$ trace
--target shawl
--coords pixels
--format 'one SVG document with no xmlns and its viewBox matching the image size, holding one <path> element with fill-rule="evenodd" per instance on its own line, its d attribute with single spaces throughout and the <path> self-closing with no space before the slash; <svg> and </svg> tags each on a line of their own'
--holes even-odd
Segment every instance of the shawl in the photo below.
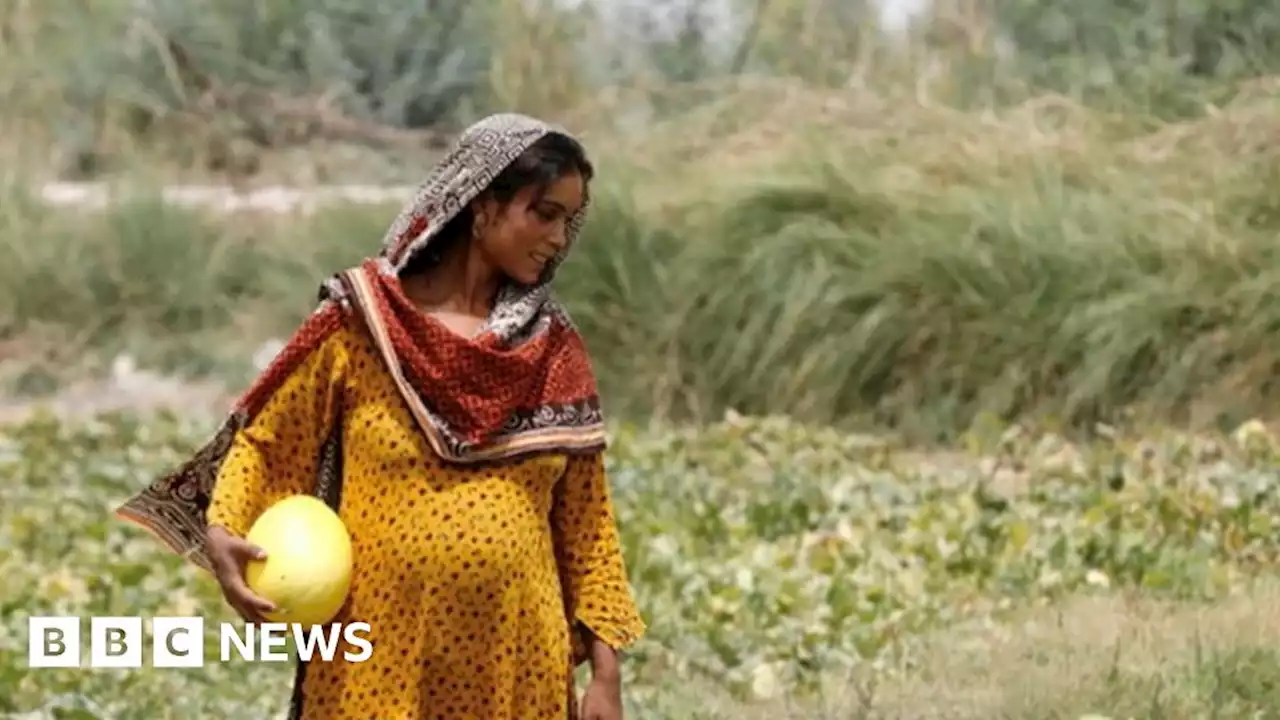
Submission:
<svg viewBox="0 0 1280 720">
<path fill-rule="evenodd" d="M 398 281 L 399 270 L 430 245 L 446 222 L 480 194 L 497 175 L 544 134 L 566 130 L 520 114 L 497 114 L 483 119 L 463 132 L 387 230 L 379 254 L 329 278 L 320 287 L 319 304 L 235 405 L 214 435 L 181 465 L 151 483 L 116 509 L 116 516 L 136 524 L 203 569 L 212 570 L 204 549 L 207 510 L 219 469 L 237 433 L 251 423 L 283 381 L 329 336 L 353 318 L 368 331 L 413 417 L 432 449 L 446 462 L 475 463 L 507 460 L 536 452 L 590 453 L 605 448 L 605 430 L 594 376 L 584 342 L 564 308 L 550 295 L 550 281 L 578 238 L 590 200 L 567 221 L 565 246 L 547 264 L 540 280 L 531 286 L 508 282 L 500 288 L 490 314 L 475 337 L 463 338 L 420 310 L 407 298 Z M 340 478 L 341 419 L 321 452 L 318 484 L 322 489 Z"/>
</svg>

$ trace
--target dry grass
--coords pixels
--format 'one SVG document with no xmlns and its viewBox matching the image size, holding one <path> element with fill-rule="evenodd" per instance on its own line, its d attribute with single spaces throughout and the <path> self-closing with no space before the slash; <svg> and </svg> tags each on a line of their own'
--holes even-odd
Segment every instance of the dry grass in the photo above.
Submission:
<svg viewBox="0 0 1280 720">
<path fill-rule="evenodd" d="M 880 689 L 878 705 L 895 716 L 920 718 L 1071 717 L 1091 712 L 1118 717 L 1139 717 L 1163 704 L 1167 717 L 1203 717 L 1234 709 L 1237 718 L 1242 704 L 1259 711 L 1280 697 L 1276 687 L 1260 687 L 1252 697 L 1232 697 L 1229 688 L 1213 688 L 1218 670 L 1247 671 L 1265 679 L 1280 668 L 1280 617 L 1274 611 L 1280 589 L 1269 585 L 1209 606 L 1190 606 L 1157 601 L 1139 594 L 1074 598 L 1012 619 L 1009 623 L 952 630 L 927 641 L 915 679 Z M 1262 667 L 1228 667 L 1255 654 Z"/>
<path fill-rule="evenodd" d="M 686 690 L 711 716 L 751 720 L 803 719 L 808 720 L 1075 720 L 1094 714 L 1108 719 L 1276 718 L 1280 699 L 1280 618 L 1273 609 L 1280 600 L 1280 587 L 1270 581 L 1211 606 L 1164 602 L 1135 593 L 1071 597 L 1041 608 L 1017 612 L 1003 622 L 987 622 L 949 629 L 926 637 L 912 648 L 910 664 L 887 680 L 872 684 L 864 677 L 834 679 L 824 688 L 822 701 L 763 700 L 744 707 L 703 686 Z"/>
</svg>

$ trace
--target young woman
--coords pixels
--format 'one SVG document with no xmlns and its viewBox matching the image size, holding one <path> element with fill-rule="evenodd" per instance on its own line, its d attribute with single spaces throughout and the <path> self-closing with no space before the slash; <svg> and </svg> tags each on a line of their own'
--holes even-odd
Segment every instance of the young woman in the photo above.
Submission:
<svg viewBox="0 0 1280 720">
<path fill-rule="evenodd" d="M 317 662 L 299 667 L 292 717 L 460 720 L 617 720 L 622 717 L 618 654 L 646 629 L 630 592 L 602 460 L 605 438 L 596 385 L 584 343 L 563 309 L 548 293 L 551 280 L 577 237 L 587 210 L 593 169 L 579 143 L 563 131 L 526 116 L 506 114 L 489 117 L 466 130 L 388 232 L 379 255 L 325 283 L 320 305 L 240 402 L 216 437 L 183 466 L 130 499 L 118 512 L 216 576 L 229 603 L 248 619 L 260 620 L 271 604 L 246 589 L 244 564 L 260 552 L 242 539 L 262 511 L 288 495 L 321 493 L 337 508 L 353 539 L 354 570 L 349 599 L 335 622 L 369 622 L 374 655 L 362 663 Z M 578 702 L 571 671 L 589 660 L 593 679 Z"/>
</svg>

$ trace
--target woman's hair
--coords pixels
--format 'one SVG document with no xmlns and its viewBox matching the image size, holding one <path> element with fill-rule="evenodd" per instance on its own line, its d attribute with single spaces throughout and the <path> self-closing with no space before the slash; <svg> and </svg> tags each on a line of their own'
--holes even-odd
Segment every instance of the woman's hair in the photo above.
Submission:
<svg viewBox="0 0 1280 720">
<path fill-rule="evenodd" d="M 497 175 L 477 199 L 491 198 L 504 207 L 524 188 L 534 187 L 534 199 L 531 204 L 536 204 L 553 183 L 575 172 L 581 176 L 585 185 L 593 178 L 594 170 L 582 145 L 575 139 L 566 135 L 552 132 L 541 137 Z M 462 208 L 440 231 L 425 250 L 410 258 L 401 271 L 402 276 L 415 275 L 439 263 L 442 257 L 458 244 L 469 240 L 474 220 L 474 213 L 469 205 Z"/>
</svg>

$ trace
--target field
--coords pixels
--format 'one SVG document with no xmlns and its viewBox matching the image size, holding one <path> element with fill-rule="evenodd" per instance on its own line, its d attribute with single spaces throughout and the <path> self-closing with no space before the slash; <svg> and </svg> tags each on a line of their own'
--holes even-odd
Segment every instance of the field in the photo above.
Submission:
<svg viewBox="0 0 1280 720">
<path fill-rule="evenodd" d="M 650 718 L 1076 717 L 1091 711 L 1115 717 L 1261 717 L 1277 703 L 1280 626 L 1269 608 L 1278 590 L 1256 571 L 1274 561 L 1274 532 L 1280 517 L 1273 470 L 1280 444 L 1255 425 L 1222 439 L 1167 435 L 1075 446 L 1053 435 L 1022 435 L 1014 429 L 969 438 L 971 450 L 932 464 L 908 448 L 776 419 L 735 419 L 700 428 L 654 432 L 618 426 L 611 464 L 633 580 L 653 630 L 626 665 L 632 716 Z M 288 694 L 289 667 L 230 663 L 200 671 L 28 671 L 24 664 L 26 614 L 186 614 L 200 610 L 226 620 L 213 584 L 104 511 L 199 440 L 209 423 L 160 415 L 145 420 L 117 415 L 69 425 L 44 416 L 10 428 L 0 458 L 7 481 L 0 490 L 4 625 L 0 712 L 77 710 L 102 718 L 273 717 Z"/>
<path fill-rule="evenodd" d="M 0 717 L 25 718 L 277 717 L 287 699 L 290 668 L 233 663 L 196 673 L 32 671 L 25 666 L 28 614 L 195 614 L 229 620 L 216 588 L 108 510 L 196 444 L 271 349 L 309 310 L 319 280 L 367 256 L 439 147 L 433 139 L 487 110 L 515 108 L 549 116 L 581 133 L 601 170 L 587 233 L 557 287 L 591 346 L 612 424 L 611 468 L 632 579 L 652 630 L 626 664 L 629 717 L 657 720 L 911 718 L 1264 718 L 1280 707 L 1280 625 L 1275 616 L 1280 438 L 1274 431 L 1279 361 L 1280 75 L 1229 73 L 1190 79 L 1158 62 L 1124 62 L 1098 87 L 1084 83 L 1085 49 L 1017 76 L 972 46 L 985 20 L 941 0 L 929 35 L 897 54 L 792 0 L 760 3 L 748 72 L 691 71 L 652 45 L 649 71 L 594 80 L 565 43 L 589 21 L 494 0 L 495 16 L 456 17 L 455 34 L 488 59 L 403 56 L 422 43 L 403 27 L 431 28 L 434 49 L 447 41 L 441 24 L 326 0 L 302 23 L 296 5 L 97 2 L 89 11 L 53 0 L 0 7 L 0 298 L 0 633 Z M 235 209 L 163 199 L 193 187 L 315 198 L 336 186 L 382 187 L 378 199 Z M 52 182 L 95 183 L 107 202 L 52 202 Z M 203 48 L 194 67 L 164 40 L 160 27 Z M 373 81 L 324 84 L 365 65 L 378 69 Z M 153 24 L 128 21 L 143 4 L 159 13 Z"/>
</svg>

